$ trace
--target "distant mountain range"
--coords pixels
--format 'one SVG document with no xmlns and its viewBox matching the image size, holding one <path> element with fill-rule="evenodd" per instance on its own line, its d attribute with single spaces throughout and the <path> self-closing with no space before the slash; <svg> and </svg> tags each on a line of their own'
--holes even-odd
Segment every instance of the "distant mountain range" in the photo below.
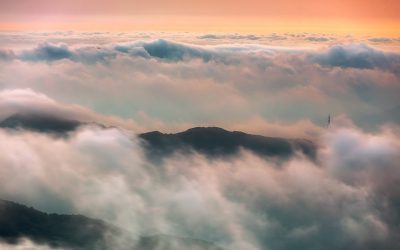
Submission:
<svg viewBox="0 0 400 250">
<path fill-rule="evenodd" d="M 221 250 L 223 249 L 209 242 L 201 240 L 167 235 L 163 235 L 143 236 L 136 240 L 125 231 L 98 219 L 93 219 L 80 215 L 70 215 L 48 214 L 10 201 L 0 200 L 0 241 L 10 244 L 18 244 L 19 240 L 23 238 L 27 238 L 38 244 L 44 244 L 53 247 L 62 247 L 63 249 L 84 250 L 106 250 L 110 249 L 125 250 L 175 250 L 177 246 L 181 249 L 212 250 Z"/>
<path fill-rule="evenodd" d="M 291 157 L 297 152 L 301 152 L 309 158 L 314 159 L 316 155 L 316 145 L 311 141 L 303 139 L 290 139 L 247 134 L 243 132 L 235 131 L 231 132 L 217 127 L 195 127 L 179 133 L 171 134 L 167 134 L 156 131 L 140 134 L 138 135 L 141 139 L 147 154 L 150 159 L 159 159 L 177 152 L 185 153 L 198 152 L 210 157 L 217 157 L 233 155 L 241 149 L 245 149 L 263 157 L 275 157 L 283 159 Z M 32 114 L 15 114 L 0 122 L 0 128 L 19 129 L 23 129 L 58 135 L 66 135 L 66 133 L 72 131 L 85 124 L 81 122 L 48 115 Z"/>
</svg>

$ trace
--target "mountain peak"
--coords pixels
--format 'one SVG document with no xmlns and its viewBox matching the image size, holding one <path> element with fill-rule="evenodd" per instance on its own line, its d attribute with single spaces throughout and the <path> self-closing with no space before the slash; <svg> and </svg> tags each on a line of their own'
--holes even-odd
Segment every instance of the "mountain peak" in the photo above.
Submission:
<svg viewBox="0 0 400 250">
<path fill-rule="evenodd" d="M 185 133 L 202 132 L 206 132 L 210 133 L 214 132 L 218 133 L 217 132 L 221 133 L 226 132 L 230 132 L 224 129 L 219 127 L 210 126 L 212 127 L 196 127 L 190 128 L 186 130 L 183 132 L 181 133 Z"/>
<path fill-rule="evenodd" d="M 269 157 L 288 158 L 294 155 L 297 150 L 311 158 L 315 158 L 316 147 L 311 141 L 271 137 L 249 134 L 237 131 L 228 131 L 222 128 L 216 127 L 194 127 L 182 132 L 169 134 L 165 134 L 157 131 L 141 134 L 138 135 L 143 141 L 149 157 L 154 158 L 166 156 L 176 152 L 180 152 L 189 153 L 193 151 L 214 157 L 232 155 L 236 153 L 241 149 L 248 150 L 262 157 Z"/>
</svg>

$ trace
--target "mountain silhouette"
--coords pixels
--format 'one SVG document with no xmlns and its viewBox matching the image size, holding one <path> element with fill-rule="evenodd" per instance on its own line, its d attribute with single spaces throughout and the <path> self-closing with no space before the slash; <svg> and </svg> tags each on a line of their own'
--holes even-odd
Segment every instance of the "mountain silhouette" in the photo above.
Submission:
<svg viewBox="0 0 400 250">
<path fill-rule="evenodd" d="M 75 120 L 71 120 L 51 115 L 43 114 L 14 114 L 0 122 L 0 127 L 5 128 L 20 129 L 24 129 L 31 130 L 39 132 L 52 133 L 60 134 L 75 130 L 77 128 L 83 123 Z"/>
<path fill-rule="evenodd" d="M 185 153 L 197 152 L 205 155 L 209 157 L 220 157 L 234 155 L 241 149 L 248 150 L 262 157 L 275 157 L 283 159 L 293 156 L 296 152 L 300 152 L 311 159 L 315 159 L 316 155 L 316 145 L 311 141 L 304 139 L 291 139 L 275 137 L 269 137 L 244 133 L 239 131 L 228 131 L 224 129 L 216 127 L 195 127 L 182 132 L 171 134 L 163 133 L 156 131 L 146 133 L 138 134 L 141 139 L 147 155 L 149 159 L 161 159 L 176 152 Z M 76 120 L 71 120 L 50 115 L 32 114 L 15 114 L 0 122 L 0 128 L 21 129 L 64 136 L 68 132 L 76 130 L 79 126 L 87 124 Z M 107 127 L 100 124 L 90 123 L 104 128 Z"/>
<path fill-rule="evenodd" d="M 106 235 L 117 235 L 120 230 L 100 220 L 93 219 L 80 215 L 70 215 L 48 214 L 10 201 L 0 200 L 0 239 L 11 244 L 17 244 L 19 239 L 23 238 L 27 238 L 39 244 L 45 244 L 54 247 L 64 247 L 72 249 L 106 249 L 101 246 L 106 246 Z"/>
<path fill-rule="evenodd" d="M 289 139 L 248 134 L 243 132 L 235 131 L 231 132 L 217 127 L 195 127 L 179 133 L 171 134 L 166 134 L 156 131 L 138 135 L 144 141 L 143 145 L 150 156 L 158 155 L 162 156 L 169 155 L 176 152 L 182 152 L 186 153 L 194 151 L 213 157 L 222 156 L 228 156 L 236 153 L 241 149 L 246 149 L 260 156 L 286 158 L 292 156 L 298 151 L 311 158 L 315 158 L 316 152 L 316 147 L 311 141 L 303 139 Z"/>
</svg>

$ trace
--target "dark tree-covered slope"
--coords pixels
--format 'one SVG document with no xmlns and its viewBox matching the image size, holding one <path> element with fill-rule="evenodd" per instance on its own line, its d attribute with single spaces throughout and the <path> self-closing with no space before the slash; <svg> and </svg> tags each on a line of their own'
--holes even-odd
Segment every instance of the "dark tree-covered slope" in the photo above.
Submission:
<svg viewBox="0 0 400 250">
<path fill-rule="evenodd" d="M 45 244 L 56 247 L 64 247 L 74 249 L 104 249 L 107 234 L 116 235 L 120 233 L 118 229 L 100 220 L 93 219 L 80 215 L 68 215 L 48 214 L 10 201 L 0 200 L 0 238 L 9 243 L 17 243 L 20 238 L 27 238 L 40 244 Z"/>
<path fill-rule="evenodd" d="M 80 215 L 64 215 L 44 213 L 32 208 L 9 201 L 0 200 L 0 241 L 10 244 L 17 244 L 21 239 L 26 238 L 31 240 L 39 244 L 47 245 L 51 247 L 61 247 L 62 249 L 81 250 L 106 250 L 110 249 L 117 250 L 181 250 L 185 249 L 208 250 L 221 250 L 223 249 L 209 242 L 201 240 L 167 235 L 163 235 L 143 236 L 136 239 L 123 230 L 109 224 L 101 220 L 93 219 Z"/>
<path fill-rule="evenodd" d="M 188 152 L 192 150 L 211 156 L 225 156 L 235 154 L 242 148 L 250 151 L 261 156 L 287 158 L 293 155 L 297 150 L 314 159 L 316 152 L 316 146 L 310 141 L 302 139 L 287 139 L 248 134 L 236 131 L 231 132 L 217 127 L 197 127 L 175 134 L 165 134 L 157 131 L 141 134 L 138 136 L 143 139 L 146 150 L 153 155 L 167 155 L 179 151 Z"/>
<path fill-rule="evenodd" d="M 0 122 L 0 127 L 4 128 L 21 129 L 26 129 L 35 131 L 39 132 L 54 133 L 64 133 L 75 130 L 77 128 L 82 124 L 78 121 L 61 118 L 55 116 L 38 114 L 14 114 Z"/>
</svg>

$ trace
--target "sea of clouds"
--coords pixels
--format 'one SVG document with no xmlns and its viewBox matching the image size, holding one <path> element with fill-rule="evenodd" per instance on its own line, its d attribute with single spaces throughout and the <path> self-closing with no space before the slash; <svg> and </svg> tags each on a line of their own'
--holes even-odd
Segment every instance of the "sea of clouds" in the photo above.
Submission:
<svg viewBox="0 0 400 250">
<path fill-rule="evenodd" d="M 318 43 L 305 46 L 278 46 L 259 41 L 255 43 L 237 43 L 231 40 L 223 40 L 222 44 L 204 44 L 190 43 L 185 43 L 164 39 L 155 39 L 157 35 L 151 34 L 146 38 L 119 42 L 107 40 L 107 34 L 73 34 L 64 35 L 58 40 L 52 40 L 54 33 L 39 37 L 25 34 L 26 38 L 36 38 L 20 48 L 18 44 L 24 34 L 8 38 L 17 45 L 5 45 L 0 50 L 0 86 L 2 90 L 28 88 L 66 103 L 86 107 L 100 113 L 134 120 L 142 126 L 141 131 L 156 129 L 167 131 L 176 131 L 193 126 L 213 125 L 267 135 L 272 133 L 284 136 L 312 137 L 316 127 L 324 126 L 329 113 L 336 115 L 346 114 L 361 128 L 376 131 L 383 124 L 389 122 L 399 123 L 399 81 L 400 56 L 397 50 L 387 50 L 361 40 L 345 43 L 340 40 L 332 44 Z M 294 127 L 301 127 L 296 134 Z M 70 36 L 78 40 L 69 41 Z M 288 128 L 282 132 L 279 128 Z"/>
<path fill-rule="evenodd" d="M 62 137 L 25 130 L 0 129 L 0 197 L 29 205 L 46 212 L 77 213 L 103 219 L 128 231 L 133 235 L 167 234 L 206 240 L 228 249 L 398 249 L 400 240 L 400 188 L 400 143 L 399 132 L 400 56 L 397 52 L 379 49 L 369 44 L 358 43 L 323 46 L 317 48 L 275 47 L 257 44 L 196 45 L 162 39 L 158 40 L 84 45 L 45 42 L 26 48 L 8 48 L 0 50 L 0 121 L 16 113 L 45 114 L 88 123 Z M 231 129 L 273 136 L 310 138 L 318 145 L 317 160 L 311 160 L 300 154 L 285 162 L 268 161 L 244 150 L 227 159 L 211 159 L 199 154 L 176 154 L 158 163 L 148 159 L 136 133 L 152 130 L 175 131 L 197 125 L 216 125 Z M 331 126 L 326 128 L 327 113 L 334 113 Z M 35 246 L 30 241 L 9 249 Z M 216 36 L 202 35 L 199 40 L 220 39 Z M 221 39 L 249 39 L 255 41 L 256 37 L 229 37 Z"/>
<path fill-rule="evenodd" d="M 369 133 L 358 128 L 343 116 L 320 134 L 318 156 L 314 162 L 300 154 L 285 162 L 274 162 L 245 151 L 226 159 L 211 159 L 199 154 L 186 155 L 175 154 L 159 164 L 147 158 L 134 132 L 116 127 L 107 128 L 96 125 L 86 125 L 61 137 L 50 134 L 22 130 L 0 129 L 0 197 L 31 205 L 46 212 L 79 213 L 105 220 L 129 231 L 131 235 L 150 235 L 159 233 L 208 240 L 228 249 L 295 249 L 299 247 L 310 249 L 397 249 L 399 240 L 399 193 L 400 169 L 398 163 L 400 158 L 399 128 L 395 126 L 383 126 L 379 132 Z M 51 101 L 48 97 L 40 96 L 45 103 Z M 52 103 L 64 108 L 61 104 Z"/>
</svg>

